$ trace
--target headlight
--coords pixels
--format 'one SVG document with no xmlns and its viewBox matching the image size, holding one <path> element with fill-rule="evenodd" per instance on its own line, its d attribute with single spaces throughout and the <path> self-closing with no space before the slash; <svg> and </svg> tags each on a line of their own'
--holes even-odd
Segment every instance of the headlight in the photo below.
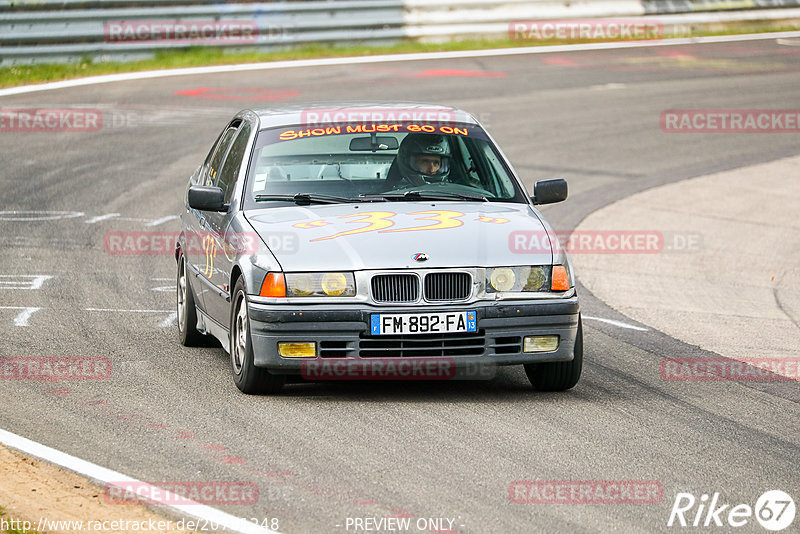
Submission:
<svg viewBox="0 0 800 534">
<path fill-rule="evenodd" d="M 346 276 L 341 273 L 327 273 L 323 275 L 321 282 L 322 291 L 327 295 L 332 296 L 341 296 L 347 291 L 348 283 Z"/>
<path fill-rule="evenodd" d="M 489 276 L 489 281 L 490 285 L 495 291 L 502 292 L 510 291 L 515 286 L 516 278 L 514 271 L 510 268 L 497 268 L 492 270 Z"/>
<path fill-rule="evenodd" d="M 547 279 L 547 277 L 542 267 L 531 267 L 527 279 L 523 287 L 523 291 L 538 291 L 543 287 Z"/>
<path fill-rule="evenodd" d="M 289 288 L 292 295 L 297 296 L 310 296 L 313 292 L 314 281 L 312 275 L 308 274 L 300 274 L 298 275 L 291 275 L 291 280 Z"/>
<path fill-rule="evenodd" d="M 292 297 L 297 296 L 301 297 L 310 296 L 342 296 L 347 297 L 356 295 L 354 277 L 353 273 L 344 273 L 337 272 L 333 273 L 285 273 L 287 292 L 287 296 Z"/>
<path fill-rule="evenodd" d="M 550 266 L 521 266 L 519 267 L 499 267 L 486 269 L 486 293 L 515 292 L 526 292 L 547 291 L 550 287 L 548 282 L 550 277 Z"/>
</svg>

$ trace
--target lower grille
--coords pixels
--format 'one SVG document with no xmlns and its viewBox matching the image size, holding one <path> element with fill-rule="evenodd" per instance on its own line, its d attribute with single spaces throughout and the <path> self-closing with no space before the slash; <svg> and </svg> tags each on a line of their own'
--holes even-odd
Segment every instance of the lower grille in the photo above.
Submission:
<svg viewBox="0 0 800 534">
<path fill-rule="evenodd" d="M 351 351 L 351 344 L 346 341 L 331 341 L 327 340 L 325 341 L 320 341 L 319 346 L 319 356 L 323 358 L 343 358 L 348 356 Z"/>
<path fill-rule="evenodd" d="M 517 354 L 522 352 L 522 339 L 518 336 L 508 336 L 506 337 L 498 337 L 493 339 L 489 346 L 494 349 L 494 353 L 499 355 L 510 354 Z"/>
<path fill-rule="evenodd" d="M 380 336 L 372 337 L 362 336 L 359 342 L 359 357 L 364 358 L 413 357 L 481 356 L 486 351 L 486 339 L 483 331 L 475 333 L 469 333 L 393 336 Z"/>
</svg>

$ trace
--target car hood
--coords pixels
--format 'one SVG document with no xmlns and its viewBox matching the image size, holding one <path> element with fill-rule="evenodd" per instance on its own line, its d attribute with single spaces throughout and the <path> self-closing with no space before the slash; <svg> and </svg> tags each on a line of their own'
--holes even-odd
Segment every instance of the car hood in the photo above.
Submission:
<svg viewBox="0 0 800 534">
<path fill-rule="evenodd" d="M 502 265 L 528 265 L 551 264 L 552 251 L 546 239 L 538 240 L 545 235 L 545 228 L 530 205 L 518 203 L 462 202 L 414 202 L 360 203 L 281 207 L 246 211 L 244 215 L 287 272 L 380 269 L 461 267 L 484 267 Z M 536 240 L 538 245 L 522 249 L 514 244 L 520 234 Z M 421 263 L 413 258 L 422 253 L 429 259 Z"/>
</svg>

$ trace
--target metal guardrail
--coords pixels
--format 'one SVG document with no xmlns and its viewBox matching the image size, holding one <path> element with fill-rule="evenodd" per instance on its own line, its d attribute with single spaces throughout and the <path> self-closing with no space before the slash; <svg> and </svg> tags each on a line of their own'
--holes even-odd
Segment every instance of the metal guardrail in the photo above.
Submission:
<svg viewBox="0 0 800 534">
<path fill-rule="evenodd" d="M 82 57 L 91 57 L 96 60 L 131 60 L 151 57 L 158 50 L 203 46 L 217 46 L 235 50 L 252 49 L 269 50 L 307 43 L 393 42 L 405 38 L 444 40 L 458 36 L 507 35 L 510 22 L 517 20 L 613 17 L 633 17 L 647 14 L 680 13 L 736 8 L 799 6 L 800 0 L 328 0 L 264 2 L 205 0 L 0 0 L 0 64 L 73 61 Z M 215 38 L 214 30 L 227 25 L 244 27 L 249 38 Z M 178 25 L 186 29 L 181 38 L 165 39 L 170 33 L 158 34 L 160 28 Z M 186 38 L 198 25 L 212 29 L 192 41 Z M 135 32 L 147 25 L 151 24 L 145 40 Z"/>
<path fill-rule="evenodd" d="M 403 37 L 403 0 L 346 0 L 334 2 L 287 2 L 236 4 L 194 2 L 190 5 L 177 5 L 149 7 L 107 7 L 95 9 L 45 10 L 33 9 L 0 11 L 0 60 L 2 64 L 29 62 L 62 61 L 88 56 L 101 60 L 128 60 L 152 56 L 156 50 L 180 48 L 196 45 L 209 45 L 229 48 L 270 49 L 303 43 L 389 40 Z M 186 39 L 158 40 L 118 40 L 108 26 L 113 22 L 141 25 L 142 21 L 163 24 L 185 24 L 190 30 L 199 23 L 234 23 L 250 27 L 249 39 L 225 39 L 205 36 L 189 43 Z M 72 0 L 73 5 L 86 3 Z"/>
<path fill-rule="evenodd" d="M 800 7 L 800 0 L 643 0 L 642 3 L 646 14 L 669 14 L 737 10 L 763 9 L 791 7 Z"/>
</svg>

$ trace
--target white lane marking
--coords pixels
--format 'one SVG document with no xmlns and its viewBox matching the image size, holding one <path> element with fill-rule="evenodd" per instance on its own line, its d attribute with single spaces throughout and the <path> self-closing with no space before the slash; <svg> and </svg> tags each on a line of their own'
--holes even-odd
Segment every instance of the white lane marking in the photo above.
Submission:
<svg viewBox="0 0 800 534">
<path fill-rule="evenodd" d="M 781 45 L 790 46 L 800 46 L 800 41 L 799 41 L 795 39 L 777 39 L 777 44 Z"/>
<path fill-rule="evenodd" d="M 157 219 L 153 220 L 145 224 L 145 226 L 156 226 L 162 224 L 171 220 L 179 219 L 179 216 L 175 215 L 169 215 L 171 216 L 167 216 Z"/>
<path fill-rule="evenodd" d="M 26 327 L 30 326 L 29 320 L 34 313 L 42 309 L 38 307 L 28 307 L 6 306 L 0 306 L 0 309 L 22 310 L 14 319 L 14 325 L 20 327 Z"/>
<path fill-rule="evenodd" d="M 280 61 L 245 64 L 174 69 L 105 75 L 33 85 L 8 88 L 0 90 L 0 96 L 4 96 L 107 83 L 177 76 L 294 68 L 430 60 L 438 60 L 550 53 L 681 45 L 701 43 L 716 43 L 800 37 L 800 31 L 666 39 L 654 41 L 609 42 L 480 50 L 384 55 Z"/>
<path fill-rule="evenodd" d="M 39 290 L 46 281 L 55 277 L 51 275 L 0 275 L 0 279 L 12 279 L 8 281 L 0 280 L 0 289 L 19 290 Z"/>
<path fill-rule="evenodd" d="M 100 162 L 92 162 L 90 163 L 89 163 L 78 166 L 71 168 L 72 172 L 75 172 L 89 168 L 100 166 Z"/>
<path fill-rule="evenodd" d="M 136 488 L 148 489 L 146 494 L 164 496 L 164 502 L 174 498 L 169 491 L 156 487 L 128 476 L 81 459 L 4 430 L 0 428 L 0 443 L 26 454 L 59 466 L 95 481 L 106 485 L 111 484 L 118 486 L 122 483 L 135 484 Z M 243 518 L 238 518 L 206 505 L 202 505 L 184 497 L 180 497 L 182 502 L 188 501 L 192 504 L 162 504 L 187 516 L 203 520 L 243 534 L 279 534 L 278 532 L 264 528 Z"/>
<path fill-rule="evenodd" d="M 95 308 L 83 308 L 83 311 L 106 312 L 120 312 L 143 313 L 170 313 L 170 310 L 153 310 L 131 309 L 117 309 Z"/>
<path fill-rule="evenodd" d="M 626 84 L 622 83 L 607 83 L 603 84 L 593 85 L 588 88 L 590 90 L 609 90 L 622 89 L 626 88 Z"/>
<path fill-rule="evenodd" d="M 177 312 L 172 312 L 165 320 L 161 322 L 158 326 L 164 328 L 170 327 L 177 319 Z"/>
<path fill-rule="evenodd" d="M 155 277 L 150 279 L 150 280 L 157 281 L 173 281 L 176 279 L 173 277 Z"/>
<path fill-rule="evenodd" d="M 151 291 L 162 292 L 169 292 L 174 291 L 176 290 L 176 286 L 161 286 L 157 287 L 151 288 Z"/>
<path fill-rule="evenodd" d="M 140 222 L 144 223 L 153 221 L 151 220 L 153 219 L 132 218 L 128 217 L 121 217 L 117 220 L 129 222 Z"/>
<path fill-rule="evenodd" d="M 84 216 L 84 212 L 56 211 L 28 210 L 20 210 L 16 211 L 0 211 L 0 221 L 46 221 L 63 219 L 80 217 Z"/>
<path fill-rule="evenodd" d="M 115 217 L 119 217 L 121 215 L 118 213 L 110 213 L 99 216 L 93 217 L 83 222 L 89 224 L 93 224 L 102 221 L 110 219 Z"/>
<path fill-rule="evenodd" d="M 619 321 L 604 318 L 582 315 L 582 319 L 592 320 L 609 324 L 623 328 L 630 329 L 638 331 L 647 331 L 650 329 L 646 328 L 637 326 Z"/>
<path fill-rule="evenodd" d="M 159 322 L 158 327 L 165 328 L 170 326 L 177 318 L 177 313 L 170 310 L 153 310 L 131 309 L 118 309 L 96 308 L 83 308 L 82 311 L 99 312 L 122 313 L 158 313 L 169 314 L 163 321 Z M 170 289 L 174 291 L 174 288 Z"/>
</svg>

